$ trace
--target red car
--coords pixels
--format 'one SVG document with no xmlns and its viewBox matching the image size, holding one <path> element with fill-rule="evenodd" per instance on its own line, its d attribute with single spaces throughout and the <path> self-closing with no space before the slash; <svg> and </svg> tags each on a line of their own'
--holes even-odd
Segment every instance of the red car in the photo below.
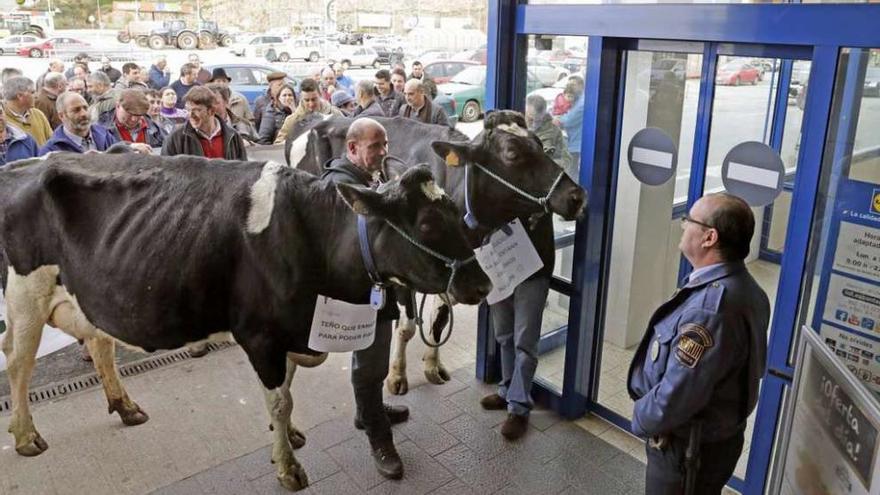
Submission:
<svg viewBox="0 0 880 495">
<path fill-rule="evenodd" d="M 729 62 L 718 68 L 716 76 L 716 85 L 732 85 L 737 86 L 744 83 L 757 84 L 761 79 L 761 71 L 757 68 L 745 62 Z"/>
<path fill-rule="evenodd" d="M 441 84 L 449 82 L 453 77 L 469 66 L 474 65 L 479 65 L 478 62 L 470 60 L 455 61 L 449 60 L 440 60 L 426 64 L 423 69 L 426 75 L 437 84 Z"/>
<path fill-rule="evenodd" d="M 48 39 L 36 44 L 29 45 L 19 48 L 18 55 L 33 58 L 39 58 L 48 56 L 53 50 L 62 51 L 78 51 L 90 47 L 88 43 L 71 38 L 63 37 L 56 37 Z"/>
</svg>

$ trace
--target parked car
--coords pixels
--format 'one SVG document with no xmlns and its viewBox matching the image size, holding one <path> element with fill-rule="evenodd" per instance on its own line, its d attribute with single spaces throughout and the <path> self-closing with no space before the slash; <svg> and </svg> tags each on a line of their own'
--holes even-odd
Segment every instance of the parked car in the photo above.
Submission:
<svg viewBox="0 0 880 495">
<path fill-rule="evenodd" d="M 543 86 L 547 87 L 551 86 L 560 80 L 568 77 L 569 73 L 567 69 L 556 66 L 545 60 L 536 57 L 532 57 L 527 60 L 528 69 L 534 73 Z"/>
<path fill-rule="evenodd" d="M 22 46 L 18 49 L 18 55 L 33 58 L 39 58 L 44 57 L 54 50 L 65 51 L 76 51 L 91 47 L 88 43 L 71 38 L 63 37 L 56 37 L 45 40 L 40 40 L 36 43 Z"/>
<path fill-rule="evenodd" d="M 265 59 L 270 62 L 277 62 L 285 63 L 291 60 L 302 60 L 312 62 L 318 62 L 322 56 L 320 42 L 314 40 L 301 38 L 299 39 L 293 39 L 279 45 L 272 44 L 265 49 Z"/>
<path fill-rule="evenodd" d="M 235 91 L 240 93 L 245 96 L 250 106 L 253 107 L 254 101 L 260 96 L 266 93 L 268 86 L 267 76 L 271 73 L 279 70 L 270 66 L 253 64 L 219 64 L 204 67 L 210 72 L 217 68 L 223 68 L 231 79 L 230 88 Z M 298 88 L 299 81 L 289 74 L 285 81 L 293 84 Z"/>
<path fill-rule="evenodd" d="M 10 55 L 18 54 L 20 48 L 36 44 L 42 41 L 38 37 L 31 35 L 13 35 L 1 40 L 0 41 L 0 55 Z"/>
<path fill-rule="evenodd" d="M 715 83 L 718 85 L 729 85 L 738 86 L 744 83 L 756 84 L 760 79 L 760 71 L 753 66 L 745 62 L 737 61 L 733 61 L 725 64 L 718 68 Z"/>
<path fill-rule="evenodd" d="M 528 94 L 527 96 L 538 95 L 542 97 L 547 104 L 548 111 L 553 108 L 553 106 L 558 95 L 562 94 L 568 82 L 569 78 L 565 78 L 561 79 L 549 87 L 538 88 Z"/>
<path fill-rule="evenodd" d="M 869 67 L 866 70 L 863 93 L 863 97 L 880 97 L 880 67 Z"/>
<path fill-rule="evenodd" d="M 349 67 L 372 67 L 378 69 L 382 65 L 378 54 L 373 48 L 367 47 L 359 47 L 353 50 L 340 47 L 339 51 L 332 57 L 331 63 L 340 62 L 346 69 Z"/>
<path fill-rule="evenodd" d="M 466 50 L 453 55 L 452 59 L 461 60 L 468 60 L 475 61 L 483 65 L 487 64 L 487 50 L 484 46 L 476 49 L 470 50 Z"/>
<path fill-rule="evenodd" d="M 475 65 L 466 68 L 453 77 L 451 81 L 445 84 L 438 85 L 438 94 L 443 93 L 455 100 L 455 110 L 456 114 L 462 122 L 473 122 L 479 119 L 483 112 L 485 99 L 486 85 L 486 75 L 487 67 L 483 65 Z M 526 90 L 530 92 L 540 87 L 540 83 L 532 72 L 528 70 Z"/>
<path fill-rule="evenodd" d="M 424 73 L 437 84 L 441 84 L 449 82 L 453 77 L 469 66 L 480 65 L 476 62 L 467 60 L 458 61 L 452 60 L 441 60 L 429 63 L 423 66 Z"/>
<path fill-rule="evenodd" d="M 434 61 L 443 60 L 447 60 L 452 58 L 453 53 L 448 51 L 442 50 L 428 50 L 421 53 L 413 59 L 419 61 L 423 64 L 427 64 Z"/>
<path fill-rule="evenodd" d="M 281 36 L 269 35 L 259 35 L 253 37 L 246 42 L 242 44 L 237 43 L 232 45 L 230 52 L 238 56 L 261 59 L 265 57 L 267 49 L 283 44 L 284 40 Z"/>
</svg>

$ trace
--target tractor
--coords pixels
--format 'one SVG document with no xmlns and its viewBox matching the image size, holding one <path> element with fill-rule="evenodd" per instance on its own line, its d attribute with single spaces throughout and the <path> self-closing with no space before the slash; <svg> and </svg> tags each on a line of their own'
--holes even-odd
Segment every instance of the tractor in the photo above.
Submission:
<svg viewBox="0 0 880 495">
<path fill-rule="evenodd" d="M 216 21 L 208 21 L 202 20 L 199 24 L 199 48 L 204 49 L 213 48 L 217 46 L 226 47 L 232 46 L 233 38 L 229 33 L 220 30 Z"/>
<path fill-rule="evenodd" d="M 149 46 L 151 49 L 158 50 L 168 46 L 173 46 L 182 49 L 190 50 L 199 48 L 199 37 L 196 31 L 188 28 L 184 20 L 177 19 L 163 22 L 161 27 L 152 30 L 149 36 Z"/>
</svg>

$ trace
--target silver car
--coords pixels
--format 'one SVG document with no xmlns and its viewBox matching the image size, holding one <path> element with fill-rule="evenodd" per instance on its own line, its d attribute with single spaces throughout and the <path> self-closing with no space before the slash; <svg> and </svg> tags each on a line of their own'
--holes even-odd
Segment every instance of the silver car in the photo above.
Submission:
<svg viewBox="0 0 880 495">
<path fill-rule="evenodd" d="M 0 40 L 0 55 L 17 55 L 18 50 L 22 47 L 36 44 L 42 41 L 41 39 L 31 35 L 13 35 Z"/>
</svg>

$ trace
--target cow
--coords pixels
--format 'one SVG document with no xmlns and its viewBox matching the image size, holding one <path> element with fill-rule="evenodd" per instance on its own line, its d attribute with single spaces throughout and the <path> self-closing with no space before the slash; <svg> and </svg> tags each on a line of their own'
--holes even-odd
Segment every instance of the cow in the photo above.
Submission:
<svg viewBox="0 0 880 495">
<path fill-rule="evenodd" d="M 458 211 L 451 200 L 437 188 L 428 169 L 416 167 L 375 191 L 351 185 L 333 186 L 313 176 L 273 162 L 234 162 L 186 156 L 162 157 L 131 154 L 91 154 L 53 153 L 42 159 L 19 162 L 0 172 L 0 269 L 7 306 L 8 327 L 2 346 L 7 358 L 12 395 L 11 431 L 19 455 L 39 455 L 49 447 L 36 429 L 28 407 L 27 390 L 44 322 L 86 342 L 105 390 L 110 413 L 118 412 L 125 425 L 144 424 L 149 416 L 125 393 L 113 359 L 115 340 L 149 351 L 171 349 L 227 333 L 243 348 L 262 385 L 273 432 L 272 458 L 281 485 L 295 491 L 308 485 L 308 478 L 291 450 L 304 439 L 291 423 L 292 399 L 289 389 L 296 363 L 314 367 L 327 357 L 308 348 L 311 320 L 318 294 L 360 304 L 368 303 L 372 283 L 360 255 L 357 222 L 363 217 L 379 278 L 433 294 L 449 290 L 451 296 L 474 305 L 490 291 L 491 283 L 476 263 L 464 262 L 474 255 L 458 220 Z"/>
<path fill-rule="evenodd" d="M 489 234 L 517 217 L 533 217 L 553 212 L 568 220 L 579 218 L 586 207 L 586 194 L 544 151 L 539 139 L 527 129 L 523 115 L 518 112 L 504 110 L 487 112 L 483 131 L 471 141 L 463 134 L 446 126 L 426 124 L 403 118 L 376 118 L 385 128 L 388 134 L 390 158 L 386 162 L 391 176 L 406 169 L 409 163 L 427 163 L 442 188 L 448 192 L 459 208 L 469 215 L 467 234 L 473 248 L 480 246 Z M 318 118 L 301 124 L 294 135 L 287 139 L 285 153 L 289 166 L 319 175 L 328 161 L 341 155 L 345 149 L 345 136 L 353 118 Z M 408 390 L 406 371 L 406 345 L 415 333 L 411 306 L 396 328 L 397 343 L 385 387 L 393 394 L 405 394 Z M 439 358 L 438 348 L 430 347 L 423 356 L 425 377 L 432 383 L 441 384 L 449 380 L 449 375 Z M 450 310 L 446 301 L 435 301 L 435 312 L 428 337 L 433 343 L 438 342 Z M 544 259 L 553 259 L 555 248 L 550 230 L 547 239 L 535 246 Z M 465 176 L 470 176 L 467 191 Z"/>
</svg>

